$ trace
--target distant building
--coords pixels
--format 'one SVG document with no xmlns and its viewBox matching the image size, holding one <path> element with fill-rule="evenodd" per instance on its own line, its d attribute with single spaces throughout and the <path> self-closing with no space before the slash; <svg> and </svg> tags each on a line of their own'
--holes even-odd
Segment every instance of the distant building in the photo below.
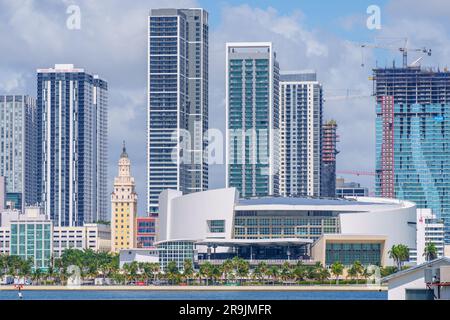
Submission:
<svg viewBox="0 0 450 320">
<path fill-rule="evenodd" d="M 38 136 L 38 178 L 42 181 L 41 190 L 41 200 L 46 214 L 55 222 L 55 226 L 81 226 L 85 223 L 90 223 L 101 220 L 106 221 L 108 215 L 107 182 L 107 83 L 97 76 L 86 73 L 83 69 L 75 68 L 70 64 L 58 64 L 53 68 L 37 70 L 37 121 L 39 125 Z"/>
<path fill-rule="evenodd" d="M 336 197 L 341 197 L 339 198 L 348 197 L 366 197 L 369 195 L 369 191 L 367 187 L 362 187 L 359 183 L 353 182 L 346 182 L 344 178 L 337 178 L 336 181 Z"/>
<path fill-rule="evenodd" d="M 255 197 L 279 194 L 279 105 L 279 65 L 271 42 L 226 43 L 226 187 L 234 187 L 238 190 L 241 197 Z"/>
<path fill-rule="evenodd" d="M 320 193 L 321 177 L 322 130 L 322 117 L 323 109 L 322 86 L 316 79 L 316 72 L 282 72 L 280 76 L 280 113 L 279 117 L 280 125 L 280 140 L 279 144 L 280 162 L 280 180 L 279 193 L 283 196 L 313 196 L 318 197 Z"/>
<path fill-rule="evenodd" d="M 208 12 L 202 8 L 184 9 L 161 8 L 151 10 L 148 19 L 148 80 L 147 175 L 147 197 L 148 214 L 158 214 L 158 196 L 164 189 L 180 190 L 184 193 L 192 193 L 208 189 L 208 162 L 206 150 L 207 142 L 205 135 L 208 129 L 209 37 Z M 173 150 L 177 151 L 173 159 Z"/>
<path fill-rule="evenodd" d="M 443 89 L 450 86 L 450 72 L 426 69 L 419 66 L 398 68 L 394 67 L 374 69 L 374 87 L 376 99 L 376 195 L 382 197 L 403 199 L 415 202 L 418 208 L 430 208 L 438 219 L 443 219 L 446 227 L 446 243 L 450 243 L 450 164 L 450 91 Z"/>
<path fill-rule="evenodd" d="M 37 167 L 37 132 L 36 109 L 36 102 L 34 98 L 24 95 L 0 95 L 0 126 L 1 130 L 0 141 L 1 146 L 0 153 L 0 176 L 5 177 L 6 191 L 6 198 L 10 206 L 20 210 L 27 205 L 35 205 L 40 199 L 38 192 Z"/>
<path fill-rule="evenodd" d="M 201 264 L 204 260 L 214 263 L 238 256 L 255 264 L 261 261 L 269 263 L 281 263 L 285 261 L 320 261 L 324 263 L 333 263 L 333 254 L 346 258 L 345 262 L 360 260 L 367 264 L 390 265 L 394 263 L 387 254 L 393 244 L 402 243 L 412 249 L 416 244 L 416 207 L 414 203 L 392 199 L 374 198 L 360 198 L 356 200 L 342 199 L 320 199 L 288 197 L 265 197 L 254 199 L 239 199 L 236 188 L 220 189 L 185 195 L 173 190 L 165 190 L 160 197 L 160 214 L 158 218 L 158 241 L 155 245 L 158 249 L 162 267 L 168 261 L 175 260 L 181 267 L 185 258 L 192 257 Z M 317 247 L 322 254 L 311 255 L 311 246 L 322 239 L 327 240 Z M 334 243 L 340 246 L 327 247 L 327 243 Z"/>
<path fill-rule="evenodd" d="M 84 226 L 74 227 L 54 227 L 53 236 L 53 254 L 55 258 L 61 257 L 62 253 L 67 249 L 76 249 L 81 250 L 90 249 L 96 252 L 107 252 L 111 251 L 111 230 L 109 225 L 97 224 L 85 224 Z"/>
<path fill-rule="evenodd" d="M 125 264 L 129 264 L 133 262 L 144 263 L 159 263 L 159 255 L 156 249 L 135 248 L 133 249 L 124 249 L 120 250 L 119 255 L 119 268 L 123 268 Z"/>
<path fill-rule="evenodd" d="M 0 176 L 0 212 L 2 212 L 4 210 L 5 206 L 5 192 L 6 194 L 5 185 L 5 180 L 3 176 Z M 1 220 L 0 222 L 1 224 Z"/>
<path fill-rule="evenodd" d="M 154 248 L 154 243 L 156 240 L 156 227 L 157 217 L 138 217 L 136 221 L 136 226 L 137 230 L 136 235 L 136 248 Z"/>
<path fill-rule="evenodd" d="M 416 248 L 410 251 L 410 262 L 414 263 L 419 264 L 426 262 L 425 249 L 426 245 L 430 243 L 434 244 L 437 250 L 437 258 L 440 258 L 444 256 L 444 249 L 445 227 L 443 221 L 439 219 L 432 213 L 431 209 L 417 209 L 417 244 Z"/>
<path fill-rule="evenodd" d="M 122 154 L 121 153 L 118 165 L 118 175 L 114 180 L 114 188 L 111 197 L 111 248 L 113 252 L 118 252 L 122 249 L 136 248 L 136 229 L 137 207 L 137 195 L 135 189 L 135 183 L 134 179 L 131 175 L 131 162 L 126 151 L 125 142 L 124 142 Z"/>
<path fill-rule="evenodd" d="M 321 191 L 320 195 L 323 197 L 335 197 L 336 191 L 336 155 L 338 154 L 337 147 L 337 125 L 334 120 L 330 120 L 323 124 L 322 129 L 322 155 L 321 170 L 322 168 L 321 177 Z"/>
<path fill-rule="evenodd" d="M 56 258 L 60 257 L 65 249 L 76 249 L 80 250 L 89 249 L 96 251 L 109 252 L 111 248 L 111 230 L 108 225 L 98 224 L 85 224 L 84 226 L 72 227 L 54 227 L 53 222 L 47 218 L 41 209 L 37 207 L 25 207 L 25 213 L 22 213 L 18 210 L 6 210 L 0 213 L 0 254 L 15 255 L 25 259 L 32 257 L 36 267 L 43 269 L 49 267 L 49 248 L 48 239 L 50 239 L 50 247 L 51 257 Z"/>
<path fill-rule="evenodd" d="M 52 222 L 43 212 L 40 207 L 27 207 L 23 214 L 17 211 L 10 213 L 6 216 L 2 213 L 2 225 L 10 227 L 10 250 L 9 254 L 17 256 L 25 260 L 31 259 L 35 269 L 47 270 L 50 266 L 52 254 L 53 242 L 53 226 Z"/>
</svg>

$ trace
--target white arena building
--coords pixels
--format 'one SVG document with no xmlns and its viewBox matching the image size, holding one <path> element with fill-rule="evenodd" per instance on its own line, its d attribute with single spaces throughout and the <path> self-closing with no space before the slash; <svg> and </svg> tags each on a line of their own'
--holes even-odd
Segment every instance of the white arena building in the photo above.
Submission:
<svg viewBox="0 0 450 320">
<path fill-rule="evenodd" d="M 156 244 L 159 252 L 162 266 L 169 261 L 177 261 L 180 267 L 187 257 L 198 263 L 207 260 L 217 264 L 236 255 L 255 263 L 264 260 L 270 264 L 302 260 L 306 262 L 320 261 L 326 266 L 338 260 L 345 264 L 350 264 L 357 260 L 365 264 L 375 264 L 380 265 L 391 264 L 387 251 L 395 244 L 404 244 L 411 248 L 416 247 L 416 206 L 412 202 L 390 199 L 373 198 L 335 199 L 270 197 L 254 199 L 240 199 L 235 188 L 226 188 L 184 195 L 180 192 L 172 190 L 162 192 L 159 199 L 159 227 Z"/>
</svg>

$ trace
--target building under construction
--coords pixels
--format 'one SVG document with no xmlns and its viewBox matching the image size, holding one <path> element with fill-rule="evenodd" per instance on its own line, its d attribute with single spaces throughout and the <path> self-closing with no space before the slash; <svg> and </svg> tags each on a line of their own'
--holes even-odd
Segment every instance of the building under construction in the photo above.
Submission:
<svg viewBox="0 0 450 320">
<path fill-rule="evenodd" d="M 338 152 L 336 148 L 337 146 L 337 126 L 336 121 L 331 120 L 324 123 L 322 127 L 322 157 L 321 180 L 321 197 L 336 197 L 336 156 Z"/>
<path fill-rule="evenodd" d="M 445 220 L 446 232 L 446 242 L 450 243 L 450 85 L 450 72 L 420 68 L 420 66 L 398 68 L 394 67 L 390 68 L 378 68 L 373 70 L 374 92 L 376 99 L 376 195 L 384 197 L 406 199 L 416 202 L 419 208 L 431 208 L 436 215 Z"/>
</svg>

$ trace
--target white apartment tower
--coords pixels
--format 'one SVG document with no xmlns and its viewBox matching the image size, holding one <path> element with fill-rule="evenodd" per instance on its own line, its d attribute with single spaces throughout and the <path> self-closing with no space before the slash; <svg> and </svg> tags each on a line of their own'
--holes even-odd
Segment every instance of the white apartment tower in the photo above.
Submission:
<svg viewBox="0 0 450 320">
<path fill-rule="evenodd" d="M 282 72 L 280 76 L 280 105 L 279 109 L 280 129 L 280 196 L 320 196 L 322 129 L 322 114 L 323 110 L 322 93 L 322 85 L 317 81 L 315 72 Z"/>
<path fill-rule="evenodd" d="M 208 33 L 208 14 L 203 8 L 193 9 L 152 9 L 148 18 L 148 97 L 147 160 L 147 205 L 149 214 L 158 214 L 158 195 L 165 189 L 181 190 L 184 194 L 207 190 L 208 186 L 208 166 L 205 135 L 208 128 Z"/>
</svg>

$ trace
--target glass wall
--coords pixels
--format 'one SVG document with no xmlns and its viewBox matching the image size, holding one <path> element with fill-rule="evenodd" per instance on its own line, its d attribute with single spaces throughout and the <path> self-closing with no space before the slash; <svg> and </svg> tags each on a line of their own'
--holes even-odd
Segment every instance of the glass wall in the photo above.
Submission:
<svg viewBox="0 0 450 320">
<path fill-rule="evenodd" d="M 172 261 L 176 262 L 178 269 L 181 270 L 183 266 L 185 260 L 188 259 L 194 262 L 194 242 L 190 241 L 174 241 L 170 242 L 165 242 L 157 245 L 159 256 L 160 265 L 162 270 L 166 269 L 168 264 Z"/>
<path fill-rule="evenodd" d="M 355 261 L 359 261 L 364 265 L 381 265 L 381 243 L 326 243 L 326 255 L 325 264 L 330 265 L 335 262 L 339 262 L 347 266 L 352 265 Z"/>
<path fill-rule="evenodd" d="M 258 239 L 281 238 L 304 238 L 316 240 L 323 234 L 336 233 L 340 233 L 340 226 L 338 216 L 331 212 L 307 212 L 309 211 L 299 212 L 294 211 L 289 213 L 279 212 L 267 212 L 237 211 L 234 223 L 234 237 L 237 239 Z"/>
</svg>

